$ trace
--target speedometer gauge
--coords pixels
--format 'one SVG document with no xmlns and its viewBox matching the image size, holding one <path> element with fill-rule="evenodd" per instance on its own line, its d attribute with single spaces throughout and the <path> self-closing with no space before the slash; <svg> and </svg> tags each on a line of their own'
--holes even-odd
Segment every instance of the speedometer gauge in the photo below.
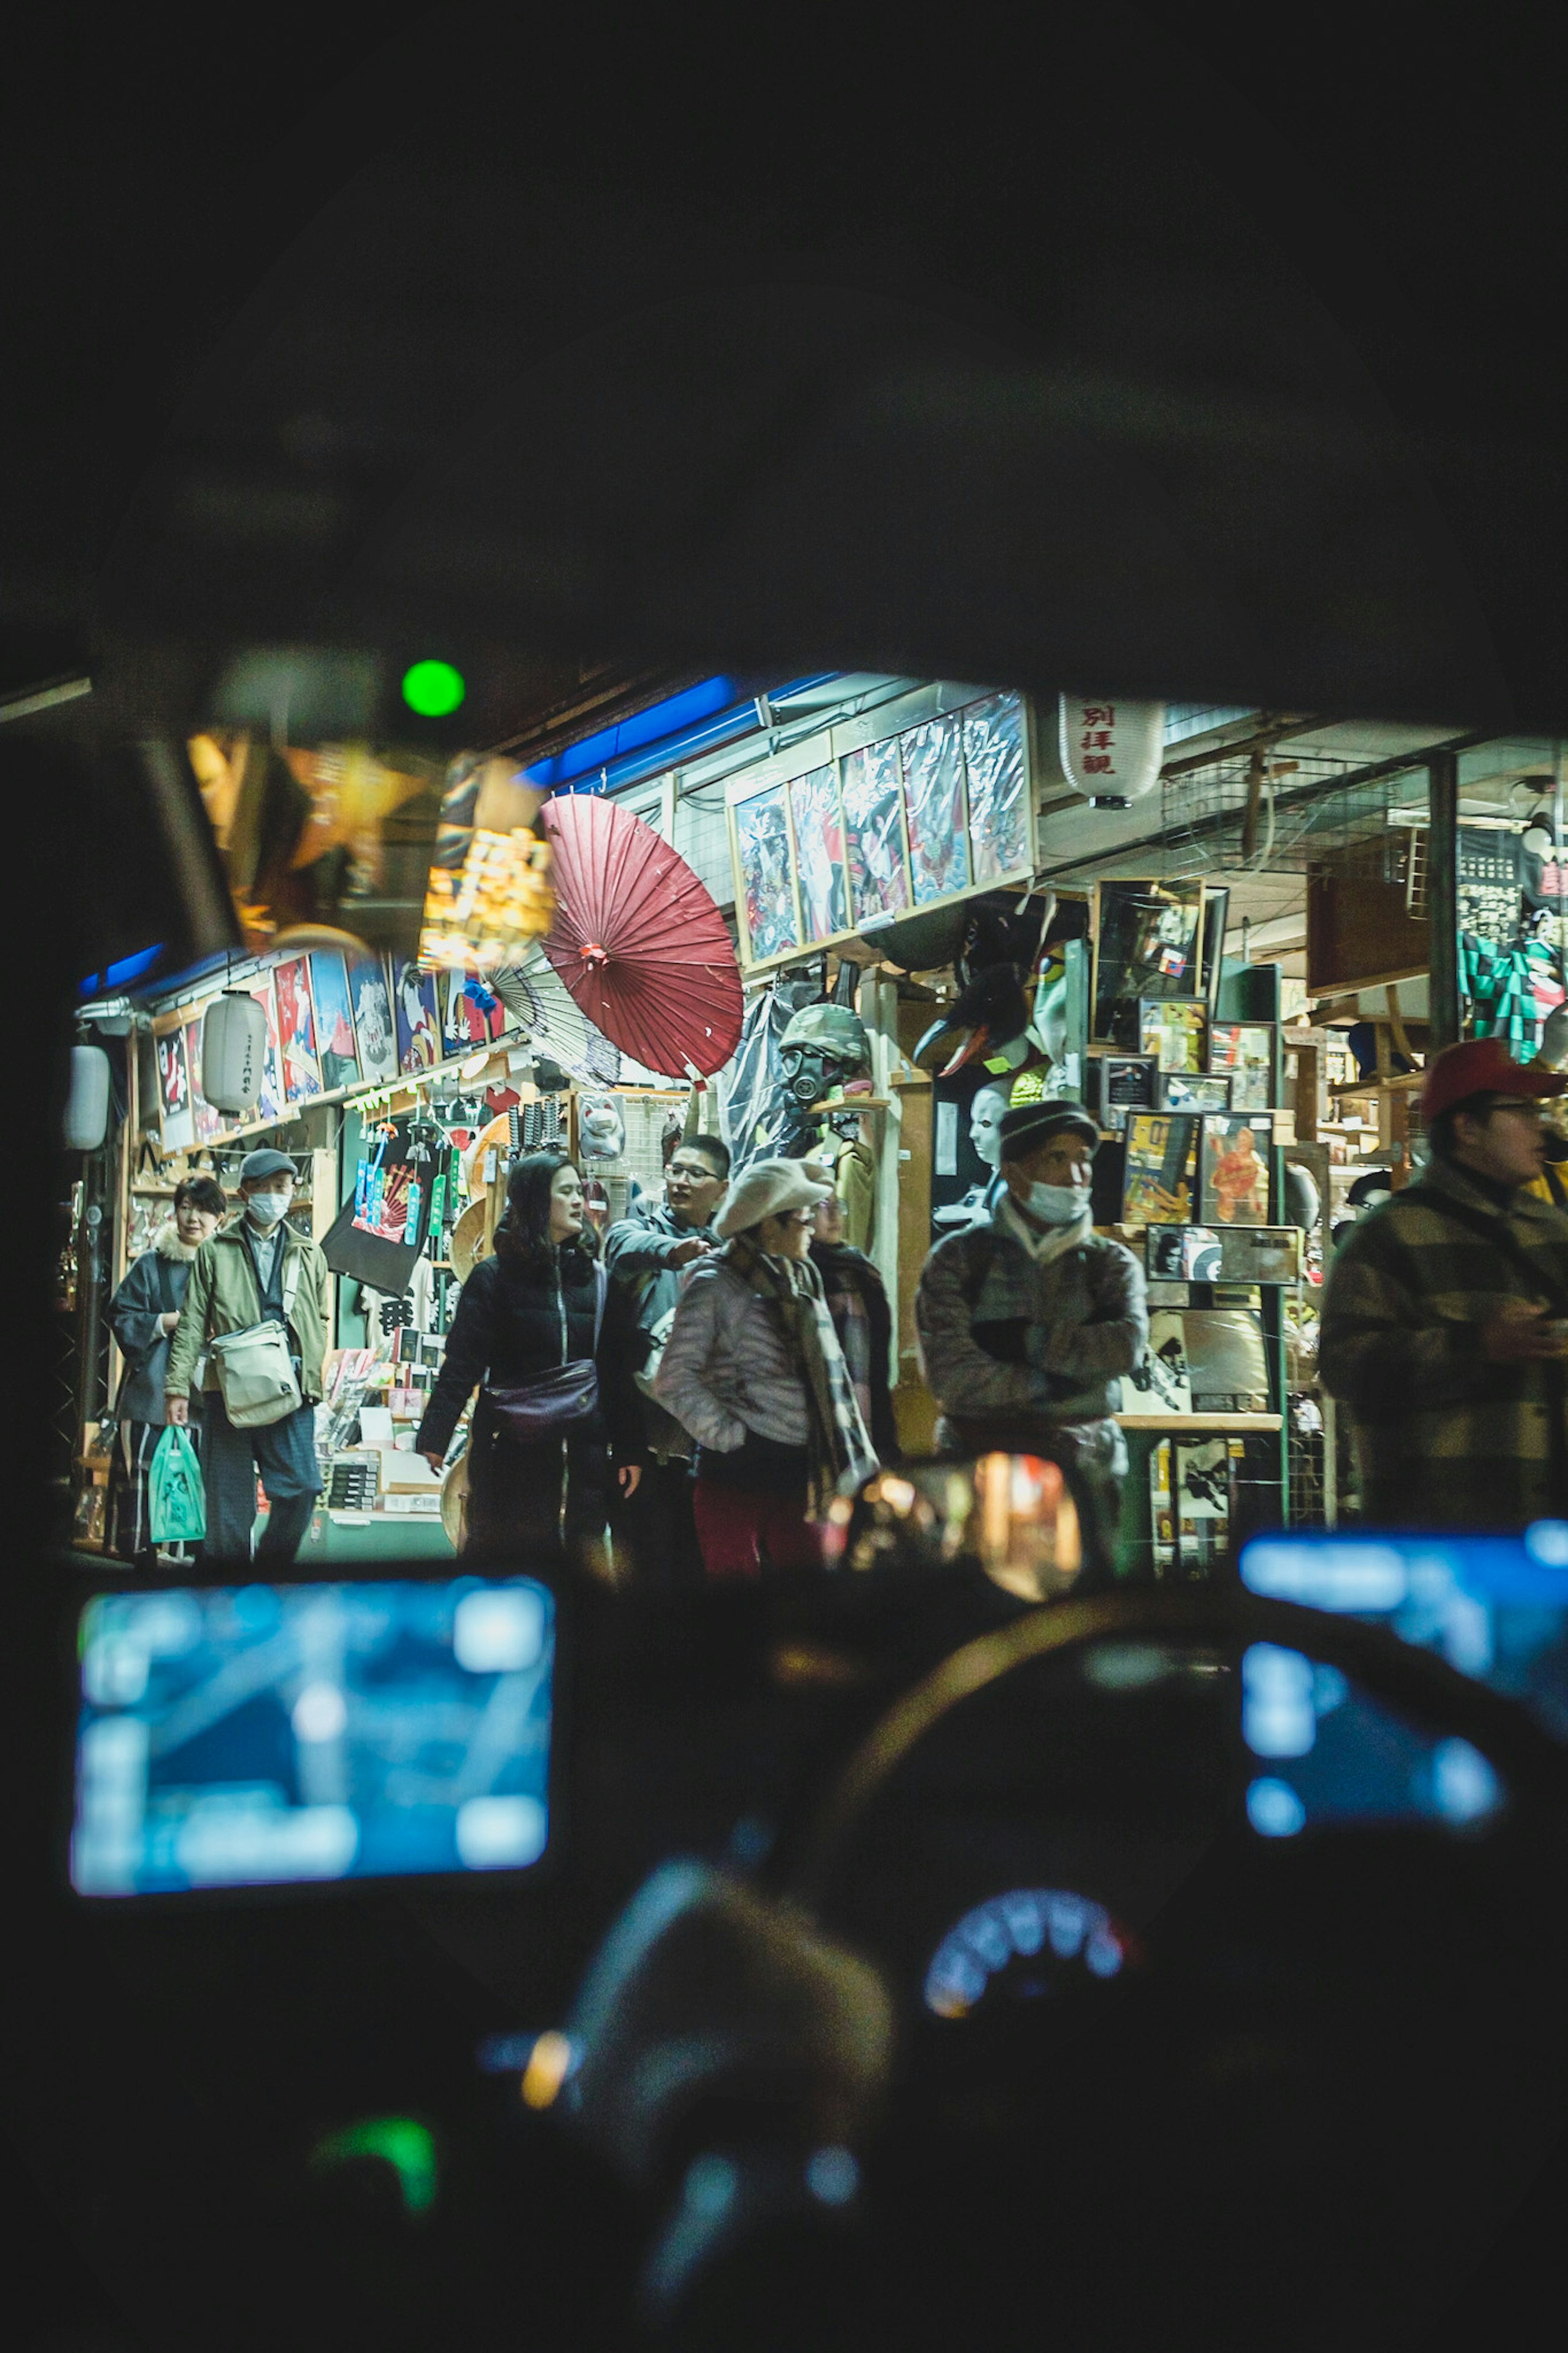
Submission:
<svg viewBox="0 0 1568 2353">
<path fill-rule="evenodd" d="M 1025 1999 L 1057 1992 L 1076 1981 L 1110 1979 L 1137 1956 L 1133 1937 L 1098 1902 L 1068 1889 L 1017 1889 L 995 1895 L 965 1915 L 943 1937 L 930 1963 L 922 1990 L 927 2008 L 939 2017 L 956 2020 L 969 2014 L 994 1981 L 1005 1978 L 1012 1990 Z"/>
</svg>

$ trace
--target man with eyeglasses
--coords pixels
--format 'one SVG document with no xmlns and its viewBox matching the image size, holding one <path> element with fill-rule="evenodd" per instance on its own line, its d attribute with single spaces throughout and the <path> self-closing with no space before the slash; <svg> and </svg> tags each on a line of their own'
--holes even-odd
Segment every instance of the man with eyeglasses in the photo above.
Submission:
<svg viewBox="0 0 1568 2353">
<path fill-rule="evenodd" d="M 1362 1470 L 1362 1518 L 1368 1526 L 1509 1530 L 1568 1513 L 1568 1214 L 1533 1194 L 1546 1159 L 1542 1103 L 1568 1090 L 1568 1077 L 1538 1064 L 1521 1068 L 1497 1038 L 1448 1047 L 1428 1065 L 1420 1103 L 1430 1157 L 1418 1181 L 1394 1194 L 1353 1228 L 1331 1263 L 1322 1312 L 1319 1362 L 1324 1386 L 1352 1409 Z"/>
<path fill-rule="evenodd" d="M 704 1579 L 693 1514 L 694 1440 L 652 1395 L 652 1385 L 686 1270 L 717 1245 L 710 1223 L 726 1187 L 731 1155 L 719 1137 L 700 1135 L 677 1145 L 665 1171 L 665 1200 L 611 1226 L 605 1245 L 609 1276 L 630 1292 L 636 1302 L 641 1362 L 633 1368 L 642 1396 L 647 1463 L 637 1495 L 620 1507 L 617 1534 L 631 1554 L 637 1581 L 654 1589 L 695 1589 Z"/>
</svg>

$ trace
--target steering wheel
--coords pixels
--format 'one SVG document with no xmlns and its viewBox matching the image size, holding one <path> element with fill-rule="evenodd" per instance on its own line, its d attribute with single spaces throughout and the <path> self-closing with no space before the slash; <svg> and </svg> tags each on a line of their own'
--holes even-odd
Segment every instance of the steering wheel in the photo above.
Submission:
<svg viewBox="0 0 1568 2353">
<path fill-rule="evenodd" d="M 1442 2267 L 1486 2247 L 1465 2232 L 1500 2223 L 1560 2118 L 1563 1831 L 1568 1809 L 1568 1756 L 1515 1704 L 1375 1626 L 1221 1587 L 1063 1599 L 964 1645 L 897 1702 L 854 1754 L 777 1877 L 777 1894 L 666 1884 L 664 1927 L 621 1947 L 622 1994 L 663 1967 L 664 1990 L 618 2052 L 623 2124 L 636 2108 L 643 2151 L 678 2148 L 684 2179 L 655 2237 L 645 2280 L 645 2314 L 680 2346 L 785 2344 L 805 2327 L 818 2343 L 939 2341 L 961 2328 L 998 2348 L 1038 2342 L 1042 2285 L 1075 2347 L 1131 2342 L 1162 2300 L 1161 2332 L 1180 2335 L 1201 2316 L 1210 2345 L 1316 2346 L 1331 2319 L 1341 2345 L 1387 2346 L 1425 2292 L 1434 2311 L 1458 2283 Z M 1029 1720 L 1028 1670 L 1108 1644 L 1194 1652 L 1211 1672 L 1253 1642 L 1309 1654 L 1397 1716 L 1469 1743 L 1500 1776 L 1509 1801 L 1483 1836 L 1402 1829 L 1347 1839 L 1260 1840 L 1222 1802 L 1184 1861 L 1166 1912 L 1185 1915 L 1182 1934 L 1149 1934 L 1150 1965 L 973 2021 L 925 2019 L 885 1953 L 868 1971 L 866 1936 L 846 1936 L 872 1858 L 899 1876 L 897 1800 L 946 1738 L 961 1751 L 989 1708 Z M 1279 1968 L 1248 1982 L 1205 1981 L 1191 1958 L 1216 1918 L 1279 1948 Z M 681 1925 L 705 1915 L 706 1962 L 679 1993 Z M 589 2124 L 605 2094 L 590 2021 L 577 2111 Z M 734 1999 L 773 1971 L 772 2027 Z M 709 2061 L 679 2083 L 668 2053 L 707 2038 Z M 766 2067 L 746 2064 L 747 2034 L 773 2036 Z M 727 1960 L 711 1934 L 727 1904 L 733 1940 Z M 794 2001 L 800 2024 L 791 2053 L 777 2024 Z M 1459 2166 L 1445 2194 L 1436 2159 Z"/>
</svg>

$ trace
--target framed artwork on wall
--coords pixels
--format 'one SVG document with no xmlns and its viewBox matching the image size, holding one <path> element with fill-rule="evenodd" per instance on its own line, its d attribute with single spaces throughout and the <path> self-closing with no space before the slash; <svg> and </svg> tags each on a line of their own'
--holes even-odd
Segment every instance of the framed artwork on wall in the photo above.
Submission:
<svg viewBox="0 0 1568 2353">
<path fill-rule="evenodd" d="M 1126 1124 L 1126 1152 L 1122 1193 L 1122 1222 L 1130 1224 L 1186 1224 L 1194 1214 L 1196 1188 L 1197 1138 L 1200 1122 L 1191 1115 L 1129 1113 Z"/>
<path fill-rule="evenodd" d="M 1199 972 L 1205 885 L 1200 881 L 1164 883 L 1152 880 L 1112 879 L 1097 884 L 1093 933 L 1095 947 L 1091 1036 L 1096 1040 L 1138 1049 L 1141 1002 L 1149 999 L 1199 997 Z"/>
<path fill-rule="evenodd" d="M 1138 1009 L 1139 1047 L 1143 1053 L 1152 1056 L 1160 1072 L 1198 1076 L 1207 1068 L 1207 1009 L 1201 1000 L 1184 998 L 1141 1000 Z"/>
<path fill-rule="evenodd" d="M 1268 1225 L 1272 1127 L 1267 1114 L 1237 1113 L 1206 1118 L 1203 1124 L 1201 1160 L 1200 1214 L 1203 1223 L 1216 1227 L 1241 1225 L 1261 1227 Z"/>
</svg>

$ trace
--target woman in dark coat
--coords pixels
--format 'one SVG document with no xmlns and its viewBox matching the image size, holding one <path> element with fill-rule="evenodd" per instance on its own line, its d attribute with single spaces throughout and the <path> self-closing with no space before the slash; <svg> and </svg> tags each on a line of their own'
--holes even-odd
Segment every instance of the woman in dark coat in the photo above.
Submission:
<svg viewBox="0 0 1568 2353">
<path fill-rule="evenodd" d="M 163 1380 L 170 1343 L 197 1250 L 217 1229 L 228 1208 L 220 1186 L 209 1176 L 188 1176 L 175 1190 L 172 1217 L 129 1268 L 109 1303 L 109 1320 L 126 1367 L 117 1403 L 117 1430 L 112 1452 L 109 1500 L 109 1548 L 117 1557 L 146 1571 L 155 1567 L 156 1552 L 148 1526 L 147 1478 L 152 1458 L 165 1427 Z M 191 1415 L 187 1434 L 200 1451 L 199 1409 Z"/>
<path fill-rule="evenodd" d="M 623 1288 L 606 1282 L 596 1264 L 597 1240 L 585 1220 L 581 1175 L 558 1153 L 542 1151 L 519 1161 L 509 1180 L 507 1210 L 495 1234 L 495 1255 L 479 1262 L 466 1281 L 448 1335 L 443 1365 L 416 1439 L 416 1449 L 439 1472 L 463 1406 L 479 1387 L 468 1448 L 468 1550 L 535 1569 L 604 1559 L 612 1468 L 624 1495 L 635 1493 L 642 1466 L 640 1399 L 631 1373 L 636 1358 L 633 1304 Z M 558 1435 L 521 1443 L 510 1434 L 489 1390 L 515 1389 L 589 1357 L 598 1367 L 598 1399 L 588 1414 Z"/>
</svg>

